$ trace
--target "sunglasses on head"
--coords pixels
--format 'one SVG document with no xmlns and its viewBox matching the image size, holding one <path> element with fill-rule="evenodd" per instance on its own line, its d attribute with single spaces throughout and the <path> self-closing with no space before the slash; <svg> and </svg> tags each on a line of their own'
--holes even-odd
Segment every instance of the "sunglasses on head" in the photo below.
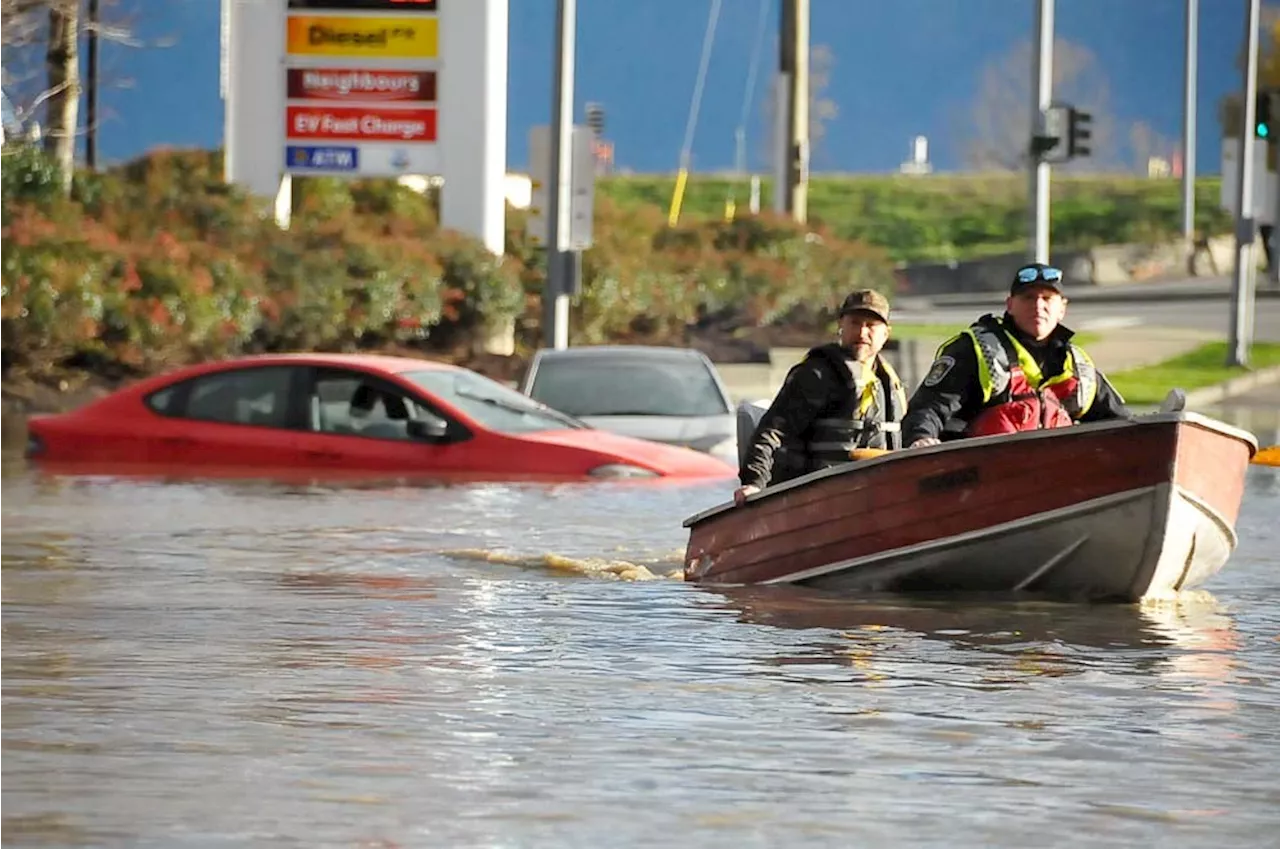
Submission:
<svg viewBox="0 0 1280 849">
<path fill-rule="evenodd" d="M 1033 267 L 1027 267 L 1019 270 L 1016 275 L 1018 282 L 1026 284 L 1043 280 L 1050 283 L 1055 283 L 1061 280 L 1062 276 L 1061 270 L 1056 268 L 1050 267 L 1041 268 Z"/>
</svg>

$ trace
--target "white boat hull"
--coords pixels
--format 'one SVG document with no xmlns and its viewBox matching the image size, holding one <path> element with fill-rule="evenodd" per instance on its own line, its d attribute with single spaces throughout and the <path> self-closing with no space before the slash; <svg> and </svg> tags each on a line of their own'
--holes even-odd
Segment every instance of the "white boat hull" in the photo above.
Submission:
<svg viewBox="0 0 1280 849">
<path fill-rule="evenodd" d="M 1202 584 L 1222 568 L 1237 544 L 1232 526 L 1202 501 L 1171 482 L 1115 494 L 975 531 L 782 576 L 767 583 L 791 583 L 838 591 L 1032 592 L 1087 599 L 1141 600 L 1167 597 Z"/>
</svg>

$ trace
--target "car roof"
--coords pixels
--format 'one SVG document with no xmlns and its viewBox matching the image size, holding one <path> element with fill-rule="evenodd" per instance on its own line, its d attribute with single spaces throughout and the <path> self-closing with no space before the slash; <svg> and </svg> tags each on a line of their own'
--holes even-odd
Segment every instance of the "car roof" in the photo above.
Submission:
<svg viewBox="0 0 1280 849">
<path fill-rule="evenodd" d="M 447 363 L 425 359 L 367 354 L 319 353 L 279 353 L 240 356 L 208 361 L 169 369 L 142 379 L 120 390 L 128 394 L 146 394 L 175 383 L 202 376 L 236 369 L 280 365 L 304 365 L 341 368 L 353 368 L 388 374 L 399 374 L 412 371 L 464 371 L 464 369 Z M 105 402 L 119 393 L 113 393 L 100 400 Z"/>
<path fill-rule="evenodd" d="M 357 367 L 394 373 L 424 370 L 463 370 L 457 366 L 441 361 L 409 357 L 369 354 L 320 353 L 301 352 L 291 353 L 251 355 L 226 359 L 213 364 L 221 368 L 236 367 L 245 365 L 298 364 L 344 367 Z"/>
<path fill-rule="evenodd" d="M 580 346 L 561 349 L 543 348 L 536 353 L 539 360 L 603 357 L 615 358 L 628 357 L 643 359 L 704 359 L 705 355 L 696 349 L 665 346 L 635 345 L 596 345 L 594 346 Z"/>
</svg>

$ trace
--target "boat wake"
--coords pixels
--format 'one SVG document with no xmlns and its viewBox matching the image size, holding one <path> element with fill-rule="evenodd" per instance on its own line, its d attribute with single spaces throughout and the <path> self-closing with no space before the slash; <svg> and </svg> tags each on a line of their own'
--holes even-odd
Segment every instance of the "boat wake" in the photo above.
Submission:
<svg viewBox="0 0 1280 849">
<path fill-rule="evenodd" d="M 585 577 L 636 582 L 656 580 L 683 580 L 682 552 L 674 552 L 669 559 L 644 563 L 593 557 L 577 557 L 554 553 L 531 554 L 518 554 L 480 549 L 456 549 L 439 552 L 440 556 L 473 562 L 484 562 L 531 570 L 538 570 L 559 574 L 575 574 Z"/>
</svg>

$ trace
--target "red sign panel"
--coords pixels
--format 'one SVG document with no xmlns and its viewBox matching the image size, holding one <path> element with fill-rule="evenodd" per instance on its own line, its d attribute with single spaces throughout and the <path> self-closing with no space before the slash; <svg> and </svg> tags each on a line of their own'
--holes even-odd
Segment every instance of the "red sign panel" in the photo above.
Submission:
<svg viewBox="0 0 1280 849">
<path fill-rule="evenodd" d="M 311 99 L 334 100 L 435 102 L 436 98 L 436 72 L 430 72 L 317 68 L 292 68 L 287 71 L 287 97 L 291 99 Z"/>
<path fill-rule="evenodd" d="M 432 108 L 399 109 L 385 108 L 288 106 L 286 112 L 286 134 L 289 139 L 313 139 L 416 142 L 436 142 L 437 110 Z"/>
</svg>

